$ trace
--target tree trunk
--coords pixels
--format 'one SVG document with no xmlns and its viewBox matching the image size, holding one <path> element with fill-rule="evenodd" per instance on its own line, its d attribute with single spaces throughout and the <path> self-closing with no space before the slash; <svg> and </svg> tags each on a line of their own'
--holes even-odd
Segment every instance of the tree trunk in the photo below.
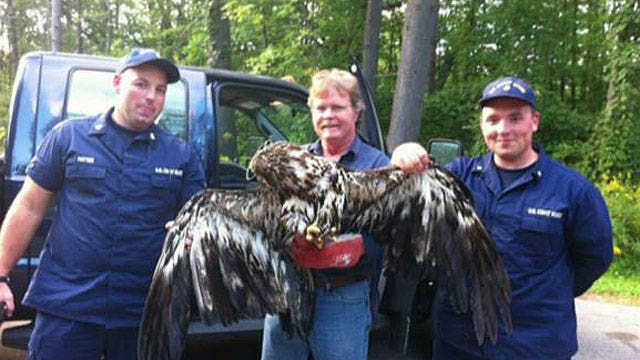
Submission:
<svg viewBox="0 0 640 360">
<path fill-rule="evenodd" d="M 51 0 L 51 45 L 51 49 L 54 53 L 60 51 L 61 43 L 61 36 L 60 5 L 60 0 Z"/>
<path fill-rule="evenodd" d="M 157 0 L 156 3 L 160 16 L 160 30 L 167 30 L 171 29 L 172 25 L 171 18 L 171 4 L 167 3 L 163 0 Z"/>
<path fill-rule="evenodd" d="M 230 23 L 223 8 L 225 4 L 226 0 L 214 0 L 209 11 L 209 36 L 211 44 L 210 48 L 211 54 L 211 66 L 223 69 L 231 69 L 231 46 Z"/>
<path fill-rule="evenodd" d="M 401 53 L 401 61 L 395 89 L 390 129 L 387 141 L 389 149 L 392 150 L 402 142 L 419 140 L 422 108 L 427 79 L 432 63 L 433 52 L 431 48 L 434 43 L 433 21 L 430 17 L 437 5 L 437 0 L 410 0 L 407 6 L 403 31 L 403 41 Z"/>
<path fill-rule="evenodd" d="M 366 21 L 364 35 L 362 62 L 362 68 L 364 76 L 373 99 L 375 99 L 377 82 L 376 82 L 378 58 L 379 54 L 380 36 L 382 16 L 382 0 L 368 0 L 367 8 Z"/>
<path fill-rule="evenodd" d="M 571 64 L 578 64 L 580 56 L 580 50 L 578 49 L 579 39 L 578 41 L 579 31 L 577 21 L 579 14 L 579 6 L 578 2 L 574 0 L 572 3 L 571 12 L 572 10 L 572 17 L 577 20 L 572 22 L 571 34 Z M 575 73 L 572 74 L 569 82 L 570 88 L 570 101 L 572 110 L 576 110 L 577 105 L 576 92 L 576 83 L 577 81 Z"/>
<path fill-rule="evenodd" d="M 8 0 L 7 6 L 8 28 L 8 37 L 10 49 L 10 72 L 12 76 L 15 74 L 19 60 L 20 49 L 17 31 L 16 9 L 15 8 L 14 0 Z"/>
<path fill-rule="evenodd" d="M 83 53 L 83 29 L 82 27 L 83 15 L 82 0 L 76 0 L 76 4 L 77 22 L 76 26 L 77 48 L 77 52 L 79 53 Z"/>
<path fill-rule="evenodd" d="M 106 54 L 110 53 L 111 48 L 113 41 L 113 36 L 112 19 L 109 1 L 105 1 L 103 5 L 104 5 L 104 23 L 106 28 L 105 35 L 105 46 L 104 50 Z"/>
<path fill-rule="evenodd" d="M 425 87 L 427 94 L 433 94 L 436 88 L 435 80 L 436 68 L 436 51 L 437 45 L 440 39 L 438 24 L 439 1 L 434 1 L 432 6 L 429 7 L 430 11 L 427 25 L 430 28 L 426 31 L 432 34 L 430 43 L 427 45 L 431 48 L 428 49 L 430 62 L 429 61 L 427 72 L 427 79 Z"/>
<path fill-rule="evenodd" d="M 113 26 L 114 24 L 114 30 L 117 31 L 119 30 L 119 23 L 120 7 L 121 5 L 120 0 L 116 0 L 115 2 L 114 17 L 114 21 Z"/>
</svg>

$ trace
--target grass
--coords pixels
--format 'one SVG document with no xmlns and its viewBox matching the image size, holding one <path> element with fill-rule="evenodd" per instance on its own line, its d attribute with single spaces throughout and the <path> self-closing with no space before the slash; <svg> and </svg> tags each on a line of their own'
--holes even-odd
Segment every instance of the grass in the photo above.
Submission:
<svg viewBox="0 0 640 360">
<path fill-rule="evenodd" d="M 621 258 L 616 258 L 607 272 L 597 281 L 594 284 L 585 295 L 588 298 L 596 298 L 604 301 L 632 305 L 640 306 L 640 278 L 639 263 L 638 259 L 629 257 L 623 257 Z"/>
</svg>

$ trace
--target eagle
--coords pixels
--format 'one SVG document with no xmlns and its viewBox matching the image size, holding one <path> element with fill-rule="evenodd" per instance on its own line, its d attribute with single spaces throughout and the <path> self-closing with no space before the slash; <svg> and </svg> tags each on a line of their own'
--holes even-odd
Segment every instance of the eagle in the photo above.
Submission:
<svg viewBox="0 0 640 360">
<path fill-rule="evenodd" d="M 275 142 L 265 146 L 252 157 L 248 168 L 258 181 L 258 187 L 250 190 L 228 190 L 206 189 L 194 195 L 181 209 L 167 235 L 153 277 L 144 310 L 138 340 L 139 359 L 179 359 L 183 350 L 190 317 L 197 314 L 206 325 L 219 320 L 225 326 L 244 318 L 280 314 L 285 332 L 305 337 L 311 330 L 314 305 L 314 282 L 310 270 L 297 266 L 288 250 L 296 234 L 304 234 L 319 246 L 336 240 L 336 234 L 364 232 L 372 234 L 379 243 L 387 245 L 386 267 L 415 276 L 435 263 L 454 308 L 462 313 L 471 310 L 478 344 L 482 344 L 487 334 L 496 343 L 498 322 L 502 318 L 507 329 L 511 331 L 509 279 L 493 243 L 473 208 L 472 197 L 463 183 L 443 167 L 433 163 L 423 173 L 408 173 L 395 167 L 364 171 L 353 171 L 335 162 L 312 154 L 302 147 L 289 142 Z"/>
</svg>

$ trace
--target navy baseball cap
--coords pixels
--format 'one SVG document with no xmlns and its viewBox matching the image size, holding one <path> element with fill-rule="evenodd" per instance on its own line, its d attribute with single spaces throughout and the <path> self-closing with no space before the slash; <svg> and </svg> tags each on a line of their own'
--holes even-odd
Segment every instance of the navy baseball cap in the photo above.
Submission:
<svg viewBox="0 0 640 360">
<path fill-rule="evenodd" d="M 535 109 L 536 107 L 536 97 L 530 85 L 525 81 L 517 77 L 510 76 L 508 77 L 504 77 L 494 81 L 485 87 L 482 97 L 479 101 L 479 106 L 482 107 L 489 101 L 493 99 L 505 97 L 518 99 L 527 102 Z"/>
<path fill-rule="evenodd" d="M 165 58 L 162 58 L 158 52 L 152 49 L 140 48 L 133 48 L 129 54 L 122 58 L 117 70 L 117 73 L 123 73 L 126 69 L 139 66 L 143 64 L 154 64 L 163 70 L 166 74 L 168 83 L 176 83 L 180 78 L 179 70 L 174 64 L 173 62 Z"/>
</svg>

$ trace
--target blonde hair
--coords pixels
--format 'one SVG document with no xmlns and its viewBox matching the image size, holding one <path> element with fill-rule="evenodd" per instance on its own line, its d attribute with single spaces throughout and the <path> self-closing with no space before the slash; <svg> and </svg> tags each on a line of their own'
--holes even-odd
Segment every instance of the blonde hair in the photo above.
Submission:
<svg viewBox="0 0 640 360">
<path fill-rule="evenodd" d="M 339 90 L 347 93 L 350 97 L 353 108 L 360 114 L 364 111 L 365 106 L 358 81 L 355 76 L 347 71 L 335 68 L 319 70 L 312 78 L 312 83 L 309 92 L 308 102 L 307 103 L 309 107 L 312 107 L 314 98 L 320 97 L 320 94 L 331 88 L 335 88 Z"/>
</svg>

